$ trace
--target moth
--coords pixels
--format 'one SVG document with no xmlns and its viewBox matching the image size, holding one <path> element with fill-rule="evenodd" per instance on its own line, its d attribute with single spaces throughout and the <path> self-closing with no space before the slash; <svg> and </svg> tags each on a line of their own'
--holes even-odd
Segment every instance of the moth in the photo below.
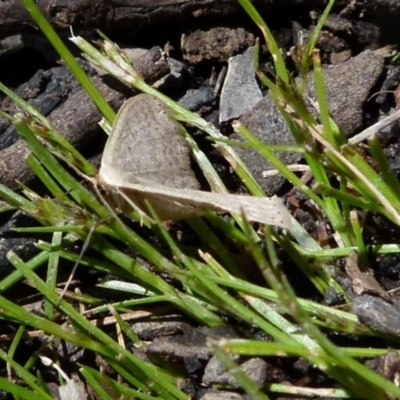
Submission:
<svg viewBox="0 0 400 400">
<path fill-rule="evenodd" d="M 235 214 L 244 213 L 249 220 L 266 224 L 289 228 L 291 223 L 291 216 L 279 198 L 254 197 L 247 195 L 221 194 L 199 190 L 199 185 L 190 164 L 190 151 L 182 134 L 182 125 L 174 119 L 168 107 L 152 95 L 140 94 L 124 102 L 118 113 L 102 157 L 99 175 L 99 180 L 104 188 L 114 192 L 124 204 L 121 208 L 133 208 L 144 214 L 149 215 L 147 204 L 148 201 L 162 220 L 178 220 L 201 215 L 206 211 L 227 212 Z"/>
</svg>

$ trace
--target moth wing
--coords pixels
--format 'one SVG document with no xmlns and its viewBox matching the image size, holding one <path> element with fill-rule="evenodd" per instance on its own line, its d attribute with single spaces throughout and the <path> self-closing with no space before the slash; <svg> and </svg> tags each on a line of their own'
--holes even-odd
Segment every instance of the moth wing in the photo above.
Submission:
<svg viewBox="0 0 400 400">
<path fill-rule="evenodd" d="M 237 214 L 243 212 L 250 221 L 258 222 L 266 224 L 278 226 L 284 228 L 290 228 L 291 224 L 291 216 L 290 214 L 279 198 L 256 197 L 245 195 L 223 194 L 193 190 L 163 188 L 137 184 L 120 187 L 121 191 L 143 210 L 146 210 L 145 200 L 149 201 L 161 219 L 182 219 L 194 216 L 198 216 L 207 211 L 226 212 Z"/>
<path fill-rule="evenodd" d="M 170 111 L 164 104 L 153 96 L 145 94 L 141 94 L 127 100 L 122 106 L 118 112 L 114 126 L 105 147 L 101 163 L 102 171 L 113 167 L 126 182 L 134 183 L 142 180 L 151 180 L 154 185 L 162 185 L 175 188 L 181 188 L 198 189 L 198 184 L 190 164 L 189 149 L 182 133 L 183 127 L 169 115 Z"/>
</svg>

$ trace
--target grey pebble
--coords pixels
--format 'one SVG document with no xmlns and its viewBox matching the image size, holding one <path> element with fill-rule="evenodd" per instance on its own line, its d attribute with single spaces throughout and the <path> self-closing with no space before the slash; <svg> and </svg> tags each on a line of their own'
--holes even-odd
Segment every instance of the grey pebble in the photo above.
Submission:
<svg viewBox="0 0 400 400">
<path fill-rule="evenodd" d="M 179 99 L 178 103 L 183 106 L 192 111 L 194 111 L 198 109 L 202 106 L 209 104 L 213 101 L 214 97 L 212 90 L 207 86 L 202 86 L 197 89 L 189 89 L 183 97 Z"/>
<path fill-rule="evenodd" d="M 228 372 L 225 369 L 221 364 L 216 357 L 212 357 L 206 366 L 202 380 L 203 385 L 209 385 L 213 383 L 228 384 L 235 388 L 240 388 L 235 378 Z M 259 358 L 252 358 L 240 364 L 240 368 L 260 387 L 263 385 L 266 379 L 267 369 L 267 365 L 265 361 Z"/>
<path fill-rule="evenodd" d="M 254 64 L 254 47 L 249 47 L 244 53 L 231 57 L 228 61 L 228 70 L 221 93 L 220 108 L 220 123 L 225 122 L 238 117 L 251 110 L 261 100 L 263 96 L 256 79 Z"/>
</svg>

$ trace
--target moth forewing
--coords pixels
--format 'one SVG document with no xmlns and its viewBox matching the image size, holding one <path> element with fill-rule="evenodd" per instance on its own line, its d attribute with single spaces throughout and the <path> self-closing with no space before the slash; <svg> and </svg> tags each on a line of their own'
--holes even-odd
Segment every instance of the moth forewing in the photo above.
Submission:
<svg viewBox="0 0 400 400">
<path fill-rule="evenodd" d="M 132 183 L 141 180 L 151 181 L 153 185 L 161 185 L 175 188 L 198 189 L 199 185 L 190 164 L 189 149 L 182 134 L 182 126 L 171 117 L 169 109 L 161 102 L 153 96 L 145 94 L 141 94 L 127 100 L 120 109 L 103 153 L 100 172 L 100 176 L 111 168 L 119 173 L 114 175 L 114 179 Z"/>
<path fill-rule="evenodd" d="M 162 220 L 177 220 L 200 215 L 208 211 L 227 212 L 239 215 L 243 212 L 250 221 L 258 222 L 287 228 L 291 227 L 291 216 L 281 201 L 277 198 L 255 197 L 251 196 L 213 193 L 197 190 L 198 184 L 190 165 L 189 150 L 180 132 L 180 124 L 171 117 L 168 109 L 157 99 L 150 95 L 141 94 L 129 100 L 121 107 L 109 139 L 105 148 L 99 173 L 99 178 L 106 190 L 112 188 L 114 197 L 120 193 L 119 206 L 125 213 L 129 208 L 149 215 L 147 200 Z"/>
<path fill-rule="evenodd" d="M 273 225 L 285 228 L 290 228 L 291 224 L 291 216 L 290 214 L 279 198 L 256 197 L 245 195 L 221 194 L 209 192 L 183 189 L 173 189 L 165 187 L 156 187 L 137 184 L 127 184 L 118 187 L 119 191 L 131 200 L 120 209 L 125 212 L 131 208 L 137 208 L 148 215 L 150 215 L 145 201 L 150 203 L 160 218 L 166 220 L 178 220 L 201 215 L 207 211 L 226 212 L 239 215 L 243 212 L 250 221 Z M 131 201 L 135 205 L 132 207 Z"/>
</svg>

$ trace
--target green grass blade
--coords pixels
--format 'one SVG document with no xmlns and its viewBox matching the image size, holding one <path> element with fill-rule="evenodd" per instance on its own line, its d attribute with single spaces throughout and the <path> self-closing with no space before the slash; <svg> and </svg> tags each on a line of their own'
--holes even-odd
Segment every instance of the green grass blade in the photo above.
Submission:
<svg viewBox="0 0 400 400">
<path fill-rule="evenodd" d="M 21 0 L 27 10 L 50 42 L 61 57 L 70 70 L 74 75 L 96 105 L 102 114 L 108 121 L 113 122 L 115 118 L 115 114 L 95 85 L 94 85 L 80 66 L 73 55 L 69 51 L 46 19 L 40 11 L 33 0 Z"/>
</svg>

